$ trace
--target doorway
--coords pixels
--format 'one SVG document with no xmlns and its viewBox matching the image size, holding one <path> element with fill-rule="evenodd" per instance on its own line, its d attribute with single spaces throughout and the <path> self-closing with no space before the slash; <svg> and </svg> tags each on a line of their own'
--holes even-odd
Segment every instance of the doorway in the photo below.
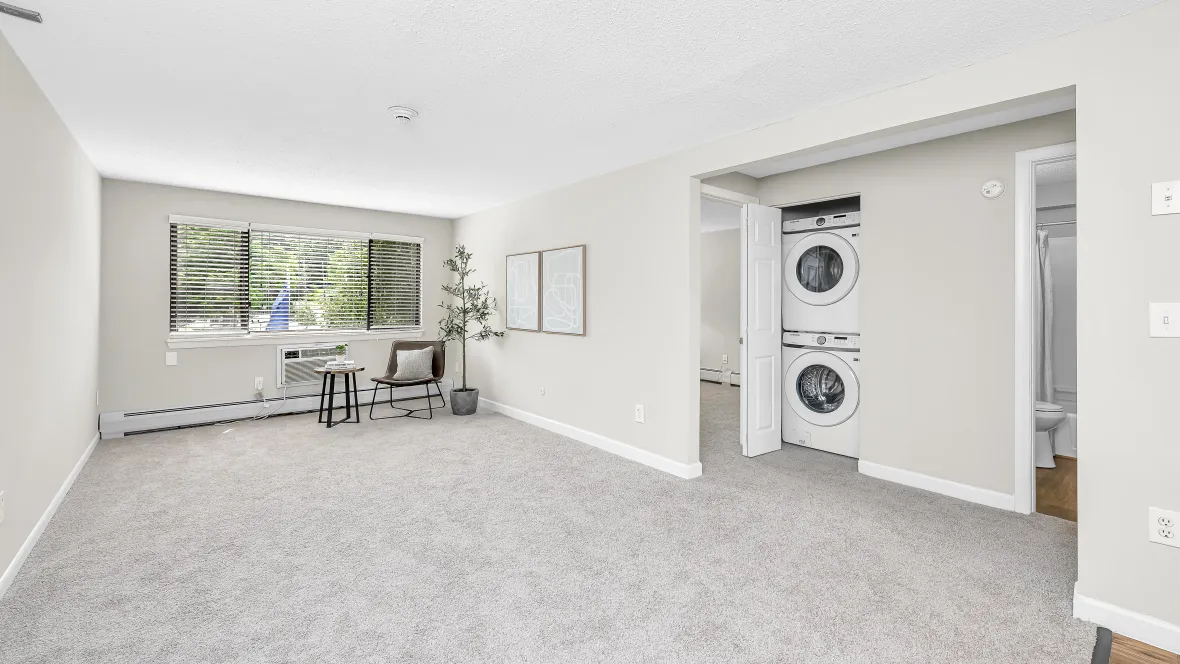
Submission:
<svg viewBox="0 0 1180 664">
<path fill-rule="evenodd" d="M 1016 153 L 1015 296 L 1016 345 L 1015 364 L 1015 511 L 1026 514 L 1036 511 L 1076 521 L 1077 408 L 1076 373 L 1076 143 L 1068 143 Z"/>
</svg>

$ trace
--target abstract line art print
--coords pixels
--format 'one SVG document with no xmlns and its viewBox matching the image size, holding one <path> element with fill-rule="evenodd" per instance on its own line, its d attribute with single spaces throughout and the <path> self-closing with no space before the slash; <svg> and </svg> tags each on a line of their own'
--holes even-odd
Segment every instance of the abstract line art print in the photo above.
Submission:
<svg viewBox="0 0 1180 664">
<path fill-rule="evenodd" d="M 527 253 L 507 256 L 506 269 L 506 327 L 515 330 L 538 331 L 540 320 L 540 252 Z"/>
<path fill-rule="evenodd" d="M 585 335 L 585 245 L 542 251 L 542 328 L 543 332 L 577 335 Z"/>
</svg>

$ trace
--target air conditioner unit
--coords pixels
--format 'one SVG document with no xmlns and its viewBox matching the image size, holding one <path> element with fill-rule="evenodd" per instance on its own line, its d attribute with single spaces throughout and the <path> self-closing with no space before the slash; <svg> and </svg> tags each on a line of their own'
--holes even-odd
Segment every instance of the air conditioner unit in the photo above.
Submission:
<svg viewBox="0 0 1180 664">
<path fill-rule="evenodd" d="M 336 355 L 335 344 L 322 345 L 278 348 L 278 357 L 277 386 L 282 387 L 288 387 L 321 383 L 322 377 L 313 370 L 321 368 Z"/>
</svg>

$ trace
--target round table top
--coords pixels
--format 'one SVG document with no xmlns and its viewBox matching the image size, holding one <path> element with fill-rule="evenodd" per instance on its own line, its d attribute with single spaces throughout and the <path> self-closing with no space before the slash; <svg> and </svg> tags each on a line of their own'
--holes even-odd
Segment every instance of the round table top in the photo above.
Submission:
<svg viewBox="0 0 1180 664">
<path fill-rule="evenodd" d="M 313 371 L 318 374 L 343 374 L 360 372 L 365 370 L 365 366 L 358 366 L 348 369 L 329 369 L 325 367 L 316 368 Z"/>
</svg>

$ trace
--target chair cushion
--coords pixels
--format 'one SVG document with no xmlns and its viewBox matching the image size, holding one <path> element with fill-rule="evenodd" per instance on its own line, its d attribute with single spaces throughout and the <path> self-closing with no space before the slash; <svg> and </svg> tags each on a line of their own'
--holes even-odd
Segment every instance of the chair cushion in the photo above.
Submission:
<svg viewBox="0 0 1180 664">
<path fill-rule="evenodd" d="M 432 369 L 434 351 L 432 347 L 413 350 L 397 350 L 397 369 L 393 379 L 398 381 L 427 379 L 433 377 L 433 367 Z"/>
</svg>

